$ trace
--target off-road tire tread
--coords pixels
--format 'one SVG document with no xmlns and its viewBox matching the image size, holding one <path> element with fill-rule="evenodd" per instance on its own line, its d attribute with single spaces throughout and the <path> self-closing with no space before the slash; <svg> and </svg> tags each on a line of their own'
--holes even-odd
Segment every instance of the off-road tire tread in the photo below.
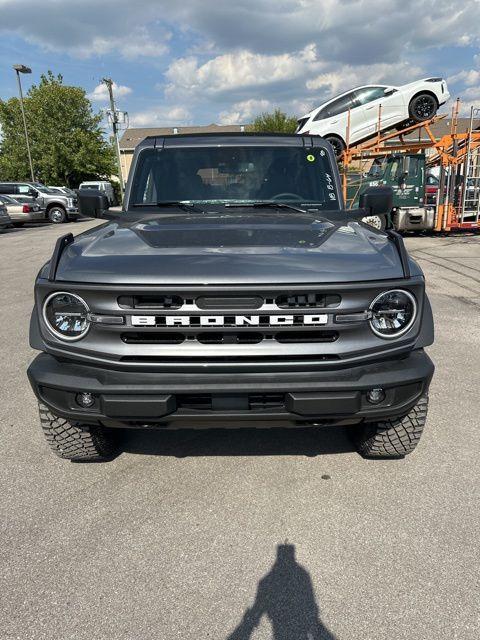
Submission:
<svg viewBox="0 0 480 640">
<path fill-rule="evenodd" d="M 402 457 L 410 453 L 416 448 L 424 429 L 428 408 L 428 396 L 426 395 L 420 398 L 415 406 L 404 417 L 389 419 L 367 426 L 362 436 L 357 443 L 359 453 L 366 457 L 390 457 L 397 458 Z"/>
<path fill-rule="evenodd" d="M 41 425 L 50 449 L 58 456 L 65 459 L 79 461 L 99 461 L 111 459 L 115 453 L 113 438 L 100 427 L 88 425 L 80 425 L 74 424 L 65 419 L 55 415 L 43 404 L 39 402 L 39 412 Z"/>
</svg>

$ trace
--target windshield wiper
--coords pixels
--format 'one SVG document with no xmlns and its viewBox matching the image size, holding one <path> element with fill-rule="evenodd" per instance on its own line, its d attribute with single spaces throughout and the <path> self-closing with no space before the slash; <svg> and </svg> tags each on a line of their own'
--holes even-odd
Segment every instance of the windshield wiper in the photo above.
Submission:
<svg viewBox="0 0 480 640">
<path fill-rule="evenodd" d="M 259 201 L 248 203 L 224 203 L 224 207 L 229 207 L 236 208 L 234 207 L 255 208 L 268 208 L 287 209 L 295 211 L 302 213 L 307 213 L 305 210 L 295 206 L 280 202 L 264 201 L 266 202 Z"/>
<path fill-rule="evenodd" d="M 131 206 L 136 207 L 175 207 L 181 209 L 185 211 L 193 211 L 203 213 L 205 213 L 205 211 L 193 204 L 191 204 L 185 201 L 159 201 L 155 203 L 136 203 Z"/>
</svg>

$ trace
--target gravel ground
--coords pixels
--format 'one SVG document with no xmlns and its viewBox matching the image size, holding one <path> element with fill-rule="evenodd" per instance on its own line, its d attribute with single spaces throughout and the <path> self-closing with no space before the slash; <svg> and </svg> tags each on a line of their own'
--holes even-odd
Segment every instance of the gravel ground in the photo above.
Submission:
<svg viewBox="0 0 480 640">
<path fill-rule="evenodd" d="M 480 251 L 480 236 L 413 237 L 406 240 L 410 250 L 424 268 L 436 320 L 436 344 L 428 350 L 436 365 L 427 430 L 416 452 L 401 461 L 365 461 L 354 452 L 343 430 L 171 432 L 125 438 L 124 453 L 108 464 L 80 465 L 57 459 L 47 450 L 38 422 L 36 403 L 24 373 L 33 355 L 27 339 L 35 273 L 51 254 L 55 238 L 70 229 L 77 233 L 96 223 L 83 222 L 68 226 L 39 225 L 0 234 L 2 358 L 0 480 L 1 574 L 0 637 L 5 639 L 166 640 L 180 639 L 281 640 L 479 640 L 479 525 Z"/>
</svg>

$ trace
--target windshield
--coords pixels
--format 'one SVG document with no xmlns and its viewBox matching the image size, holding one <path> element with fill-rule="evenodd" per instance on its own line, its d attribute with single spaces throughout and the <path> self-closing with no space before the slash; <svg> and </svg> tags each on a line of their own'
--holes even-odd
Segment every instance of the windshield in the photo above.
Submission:
<svg viewBox="0 0 480 640">
<path fill-rule="evenodd" d="M 57 192 L 44 185 L 40 183 L 32 183 L 34 187 L 34 188 L 43 193 L 52 194 L 58 193 Z"/>
<path fill-rule="evenodd" d="M 0 202 L 2 202 L 6 204 L 15 204 L 15 200 L 8 196 L 4 195 L 0 195 Z"/>
<path fill-rule="evenodd" d="M 370 168 L 367 174 L 367 178 L 378 178 L 384 175 L 387 162 L 387 156 L 379 157 L 374 159 Z"/>
<path fill-rule="evenodd" d="M 301 205 L 311 205 L 321 209 L 338 210 L 340 205 L 336 182 L 327 152 L 322 148 L 242 146 L 236 147 L 211 147 L 164 149 L 147 149 L 139 155 L 130 196 L 130 205 L 154 205 L 158 203 L 184 201 L 195 203 L 230 204 L 238 203 L 273 202 Z"/>
</svg>

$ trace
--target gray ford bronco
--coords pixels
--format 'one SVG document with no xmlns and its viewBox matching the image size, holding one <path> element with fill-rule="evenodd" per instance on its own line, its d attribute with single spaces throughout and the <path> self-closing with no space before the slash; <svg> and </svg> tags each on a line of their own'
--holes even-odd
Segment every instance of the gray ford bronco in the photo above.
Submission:
<svg viewBox="0 0 480 640">
<path fill-rule="evenodd" d="M 120 428 L 161 429 L 258 426 L 349 426 L 361 454 L 370 457 L 401 457 L 415 449 L 426 422 L 429 385 L 435 368 L 423 348 L 433 343 L 433 320 L 421 269 L 407 254 L 401 237 L 393 231 L 375 229 L 362 222 L 364 216 L 381 215 L 390 210 L 392 195 L 389 187 L 372 187 L 362 194 L 358 210 L 345 210 L 337 165 L 331 146 L 320 137 L 243 134 L 147 137 L 136 149 L 122 211 L 110 211 L 106 195 L 92 191 L 79 196 L 80 214 L 107 221 L 75 237 L 69 234 L 58 239 L 51 260 L 40 269 L 35 286 L 35 301 L 30 330 L 30 346 L 41 352 L 29 366 L 28 376 L 39 403 L 41 424 L 51 449 L 62 458 L 88 461 L 108 459 L 115 455 Z"/>
</svg>

